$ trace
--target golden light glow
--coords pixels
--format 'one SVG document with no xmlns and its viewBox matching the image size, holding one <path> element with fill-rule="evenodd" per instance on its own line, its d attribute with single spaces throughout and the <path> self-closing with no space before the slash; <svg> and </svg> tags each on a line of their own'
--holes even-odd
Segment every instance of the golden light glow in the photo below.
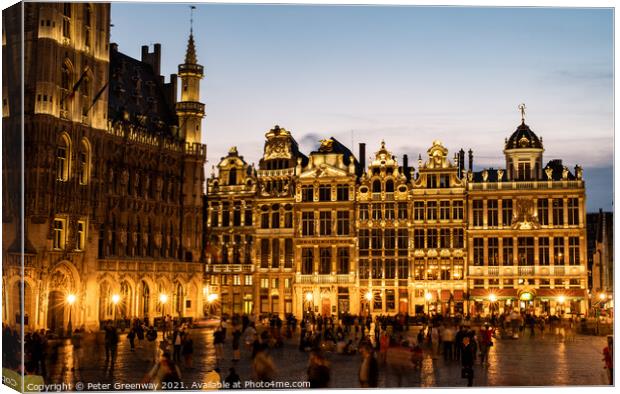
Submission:
<svg viewBox="0 0 620 394">
<path fill-rule="evenodd" d="M 218 295 L 214 293 L 208 295 L 207 299 L 209 303 L 213 302 L 218 299 Z"/>
<path fill-rule="evenodd" d="M 489 296 L 489 300 L 490 302 L 494 302 L 497 301 L 497 298 L 495 294 L 490 294 Z"/>
<path fill-rule="evenodd" d="M 606 294 L 605 293 L 601 293 L 599 296 L 600 299 L 603 300 L 606 298 Z"/>
<path fill-rule="evenodd" d="M 365 295 L 365 297 L 367 301 L 371 301 L 372 299 L 372 294 L 369 290 Z"/>
<path fill-rule="evenodd" d="M 118 294 L 114 294 L 112 297 L 112 302 L 117 305 L 120 300 L 120 296 Z"/>
<path fill-rule="evenodd" d="M 305 297 L 306 301 L 311 302 L 313 300 L 313 296 L 311 292 L 307 292 L 305 295 Z"/>
<path fill-rule="evenodd" d="M 563 304 L 565 301 L 565 297 L 562 295 L 558 297 L 558 299 L 559 303 Z"/>
<path fill-rule="evenodd" d="M 159 299 L 162 304 L 165 304 L 168 300 L 168 296 L 165 294 L 160 294 Z"/>
<path fill-rule="evenodd" d="M 69 305 L 73 305 L 76 300 L 76 296 L 74 294 L 71 294 L 67 295 L 67 302 Z"/>
<path fill-rule="evenodd" d="M 425 298 L 428 302 L 429 301 L 432 299 L 432 294 L 430 292 L 426 292 L 425 294 Z"/>
</svg>

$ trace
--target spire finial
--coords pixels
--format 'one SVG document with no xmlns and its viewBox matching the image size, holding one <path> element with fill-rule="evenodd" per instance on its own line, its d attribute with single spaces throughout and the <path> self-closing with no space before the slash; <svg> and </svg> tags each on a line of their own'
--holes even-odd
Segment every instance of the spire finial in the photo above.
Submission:
<svg viewBox="0 0 620 394">
<path fill-rule="evenodd" d="M 196 6 L 192 5 L 190 5 L 190 35 L 193 35 L 193 15 L 194 11 L 196 8 Z"/>
<path fill-rule="evenodd" d="M 521 117 L 522 123 L 523 125 L 525 121 L 525 115 L 526 105 L 523 103 L 521 103 L 518 107 L 521 113 Z"/>
</svg>

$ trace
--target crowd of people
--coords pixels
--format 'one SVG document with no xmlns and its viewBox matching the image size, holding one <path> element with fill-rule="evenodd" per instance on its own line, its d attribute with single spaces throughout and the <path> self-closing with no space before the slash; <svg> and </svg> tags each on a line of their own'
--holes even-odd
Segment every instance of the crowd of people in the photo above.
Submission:
<svg viewBox="0 0 620 394">
<path fill-rule="evenodd" d="M 445 365 L 455 365 L 468 386 L 474 385 L 474 365 L 478 363 L 483 367 L 489 364 L 488 354 L 496 338 L 514 338 L 525 335 L 528 329 L 531 336 L 542 335 L 561 326 L 571 324 L 553 316 L 543 317 L 512 311 L 480 319 L 467 316 L 447 317 L 436 315 L 411 317 L 405 314 L 368 316 L 344 314 L 337 316 L 323 316 L 309 312 L 300 320 L 291 315 L 282 318 L 275 314 L 254 320 L 251 316 L 235 314 L 229 318 L 222 318 L 213 331 L 212 339 L 215 352 L 215 366 L 207 374 L 207 381 L 226 383 L 226 387 L 237 388 L 241 379 L 236 367 L 244 353 L 252 367 L 252 376 L 246 377 L 256 382 L 272 382 L 278 374 L 272 351 L 298 339 L 298 351 L 308 353 L 307 380 L 312 388 L 329 387 L 331 380 L 331 359 L 346 357 L 359 357 L 358 381 L 360 387 L 377 387 L 382 374 L 385 380 L 394 379 L 398 387 L 421 370 L 425 361 L 441 356 Z M 182 372 L 193 369 L 194 344 L 190 327 L 187 323 L 168 316 L 151 325 L 148 320 L 132 319 L 126 326 L 126 338 L 131 352 L 138 348 L 145 348 L 152 353 L 153 366 L 144 378 L 160 387 L 170 388 L 182 381 Z M 53 340 L 42 330 L 25 334 L 23 344 L 24 364 L 21 364 L 22 344 L 19 331 L 3 324 L 3 366 L 47 379 L 46 361 L 53 361 L 61 341 Z M 102 326 L 101 332 L 86 335 L 83 327 L 75 328 L 69 339 L 74 353 L 72 370 L 79 371 L 85 340 L 94 336 L 94 347 L 103 345 L 105 352 L 105 369 L 111 372 L 116 364 L 117 349 L 121 336 L 117 324 L 107 320 Z M 606 369 L 613 371 L 612 340 L 604 350 L 604 361 Z M 227 376 L 220 375 L 225 364 L 229 366 Z M 233 365 L 223 363 L 228 358 Z"/>
</svg>

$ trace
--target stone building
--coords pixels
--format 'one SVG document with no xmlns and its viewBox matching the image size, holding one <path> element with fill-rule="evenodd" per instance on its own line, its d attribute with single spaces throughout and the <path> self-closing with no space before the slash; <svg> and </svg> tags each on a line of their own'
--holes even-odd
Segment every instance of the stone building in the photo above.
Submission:
<svg viewBox="0 0 620 394">
<path fill-rule="evenodd" d="M 200 120 L 204 114 L 204 105 L 198 102 L 202 66 L 197 64 L 193 39 L 190 35 L 185 62 L 178 67 L 182 85 L 181 102 L 176 100 L 176 75 L 166 84 L 160 73 L 160 46 L 156 44 L 152 53 L 143 46 L 141 61 L 125 55 L 109 42 L 110 5 L 102 3 L 21 3 L 3 11 L 3 171 L 5 182 L 3 197 L 3 321 L 16 325 L 21 321 L 19 293 L 24 292 L 24 321 L 26 329 L 47 328 L 61 333 L 69 324 L 94 328 L 108 318 L 157 317 L 164 313 L 182 317 L 195 317 L 202 314 L 202 202 L 206 149 L 200 142 Z M 23 142 L 19 87 L 19 70 L 22 59 L 24 64 Z M 24 142 L 24 174 L 19 171 L 19 146 Z M 23 6 L 24 52 L 20 52 Z M 20 217 L 20 199 L 24 197 L 24 218 Z M 24 196 L 19 191 L 20 178 L 23 174 Z M 22 281 L 19 266 L 23 261 L 25 267 Z"/>
<path fill-rule="evenodd" d="M 613 212 L 604 212 L 600 209 L 598 213 L 588 213 L 586 218 L 588 230 L 588 265 L 591 276 L 591 281 L 588 286 L 592 291 L 592 306 L 601 306 L 601 304 L 612 304 L 614 285 L 614 279 L 613 260 L 614 256 L 613 239 Z"/>
<path fill-rule="evenodd" d="M 452 162 L 448 156 L 448 150 L 438 141 L 434 141 L 428 152 L 428 159 L 425 163 L 419 158 L 417 176 L 412 185 L 412 215 L 410 220 L 413 240 L 412 267 L 413 296 L 412 301 L 416 306 L 415 312 L 428 311 L 439 313 L 464 313 L 464 296 L 467 290 L 465 275 L 467 249 L 464 241 L 467 219 L 464 214 L 467 204 L 465 188 L 466 180 L 462 178 L 463 150 Z"/>
<path fill-rule="evenodd" d="M 543 167 L 543 141 L 523 122 L 505 143 L 506 169 L 473 170 L 473 152 L 469 150 L 469 166 L 465 169 L 465 153 L 462 149 L 450 160 L 448 151 L 438 140 L 427 150 L 428 160 L 419 159 L 417 170 L 409 166 L 407 155 L 400 164 L 383 142 L 366 169 L 364 144 L 360 144 L 360 161 L 343 145 L 334 138 L 325 139 L 307 158 L 299 152 L 290 133 L 277 127 L 267 133 L 264 156 L 254 179 L 249 166 L 232 153 L 219 165 L 219 174 L 210 180 L 211 207 L 218 206 L 223 214 L 222 197 L 232 206 L 237 199 L 243 199 L 246 207 L 254 203 L 253 228 L 232 226 L 227 239 L 232 240 L 235 234 L 255 234 L 254 259 L 237 267 L 213 265 L 207 271 L 231 272 L 234 282 L 254 287 L 254 314 L 291 313 L 299 316 L 308 311 L 324 314 L 348 312 L 354 314 L 437 313 L 491 314 L 515 308 L 542 313 L 587 313 L 587 281 L 585 231 L 585 187 L 580 166 L 571 172 L 558 160 L 551 160 Z M 236 190 L 223 187 L 234 160 L 240 173 L 247 174 Z M 222 298 L 235 289 L 221 286 Z M 250 299 L 249 288 L 243 288 L 244 298 Z"/>
<path fill-rule="evenodd" d="M 543 142 L 522 119 L 521 124 L 505 142 L 506 169 L 487 169 L 477 172 L 468 172 L 467 193 L 467 246 L 468 250 L 467 277 L 471 313 L 495 313 L 516 307 L 540 313 L 586 313 L 588 301 L 587 285 L 585 205 L 585 184 L 582 178 L 582 169 L 576 165 L 573 173 L 559 160 L 551 160 L 543 167 Z"/>
<path fill-rule="evenodd" d="M 252 313 L 254 306 L 254 243 L 256 233 L 254 219 L 254 213 L 257 191 L 256 170 L 244 161 L 243 156 L 239 156 L 236 147 L 232 147 L 226 157 L 221 158 L 217 166 L 218 176 L 214 172 L 207 182 L 208 191 L 207 196 L 208 203 L 207 217 L 206 282 L 205 290 L 209 313 Z"/>
<path fill-rule="evenodd" d="M 315 312 L 324 315 L 336 314 L 358 308 L 350 304 L 357 304 L 357 292 L 355 268 L 352 263 L 356 254 L 355 247 L 356 235 L 354 231 L 355 203 L 355 189 L 359 163 L 349 149 L 333 138 L 322 140 L 318 150 L 311 152 L 306 167 L 299 163 L 295 194 L 294 213 L 294 273 L 293 290 L 294 298 L 293 311 L 298 315 L 304 312 Z"/>
</svg>

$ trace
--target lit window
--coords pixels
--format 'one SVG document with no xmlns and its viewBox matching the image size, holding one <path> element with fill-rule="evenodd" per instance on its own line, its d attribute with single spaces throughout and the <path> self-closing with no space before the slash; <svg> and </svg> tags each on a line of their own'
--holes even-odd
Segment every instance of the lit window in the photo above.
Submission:
<svg viewBox="0 0 620 394">
<path fill-rule="evenodd" d="M 84 250 L 85 245 L 86 233 L 86 225 L 84 221 L 78 221 L 77 224 L 77 229 L 76 246 L 76 250 L 80 250 L 78 251 Z"/>
<path fill-rule="evenodd" d="M 53 228 L 53 249 L 58 250 L 64 248 L 65 244 L 65 220 L 61 219 L 54 219 Z"/>
</svg>

